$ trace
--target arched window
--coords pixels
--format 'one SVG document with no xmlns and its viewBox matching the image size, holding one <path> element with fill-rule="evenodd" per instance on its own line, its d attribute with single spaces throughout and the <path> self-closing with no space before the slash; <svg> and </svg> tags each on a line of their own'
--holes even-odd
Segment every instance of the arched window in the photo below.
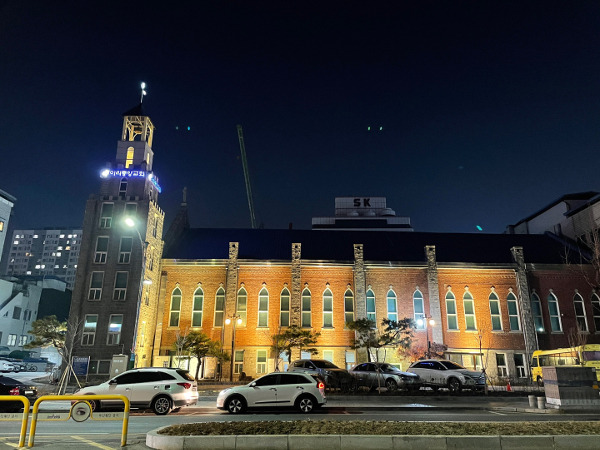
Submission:
<svg viewBox="0 0 600 450">
<path fill-rule="evenodd" d="M 426 319 L 425 315 L 424 306 L 423 294 L 417 289 L 413 294 L 413 301 L 414 317 L 415 325 L 417 329 L 426 329 Z"/>
<path fill-rule="evenodd" d="M 172 293 L 171 300 L 170 314 L 169 327 L 178 327 L 180 318 L 181 304 L 182 294 L 180 288 L 175 288 Z"/>
<path fill-rule="evenodd" d="M 583 298 L 579 293 L 576 293 L 573 299 L 576 318 L 577 323 L 580 330 L 584 332 L 588 331 L 587 319 L 586 314 Z"/>
<path fill-rule="evenodd" d="M 366 307 L 367 319 L 373 321 L 373 322 L 376 327 L 376 319 L 375 296 L 374 292 L 370 289 L 369 289 L 366 294 Z"/>
<path fill-rule="evenodd" d="M 203 303 L 204 293 L 202 288 L 198 287 L 194 293 L 193 298 L 192 323 L 192 327 L 202 327 L 203 309 Z"/>
<path fill-rule="evenodd" d="M 396 298 L 397 298 L 395 293 L 391 288 L 388 292 L 386 297 L 387 301 L 387 317 L 388 319 L 393 321 L 397 321 L 397 307 Z"/>
<path fill-rule="evenodd" d="M 125 196 L 127 191 L 127 185 L 128 183 L 126 178 L 122 178 L 119 185 L 119 195 L 121 196 Z"/>
<path fill-rule="evenodd" d="M 458 325 L 456 305 L 456 300 L 454 294 L 450 291 L 448 291 L 445 297 L 446 306 L 447 324 L 448 330 L 458 330 Z"/>
<path fill-rule="evenodd" d="M 531 297 L 531 301 L 532 315 L 533 313 L 535 327 L 537 332 L 544 332 L 545 330 L 542 313 L 541 301 L 538 295 L 534 291 Z"/>
<path fill-rule="evenodd" d="M 333 295 L 330 289 L 328 287 L 323 294 L 323 328 L 329 328 L 333 327 Z"/>
<path fill-rule="evenodd" d="M 302 327 L 311 327 L 311 293 L 309 289 L 305 288 L 302 293 L 301 299 L 302 303 L 301 313 L 302 317 L 301 316 Z"/>
<path fill-rule="evenodd" d="M 346 323 L 354 321 L 354 299 L 353 292 L 349 289 L 347 289 L 344 295 L 345 320 L 345 324 Z"/>
<path fill-rule="evenodd" d="M 595 293 L 593 293 L 591 298 L 593 315 L 594 322 L 596 333 L 600 333 L 600 297 Z"/>
<path fill-rule="evenodd" d="M 561 322 L 559 306 L 557 297 L 551 291 L 548 295 L 547 299 L 548 303 L 548 306 L 550 317 L 551 328 L 552 332 L 562 332 L 562 322 Z"/>
<path fill-rule="evenodd" d="M 215 308 L 214 327 L 222 327 L 223 325 L 224 314 L 225 298 L 225 290 L 221 287 L 216 291 L 215 302 Z"/>
<path fill-rule="evenodd" d="M 475 312 L 473 296 L 467 290 L 463 296 L 463 302 L 465 318 L 466 328 L 467 331 L 477 331 Z"/>
<path fill-rule="evenodd" d="M 492 331 L 502 331 L 502 324 L 500 306 L 499 299 L 496 293 L 492 292 L 489 296 L 489 303 L 491 318 L 492 327 Z"/>
<path fill-rule="evenodd" d="M 128 147 L 127 151 L 125 168 L 127 168 L 133 165 L 134 151 L 134 147 Z"/>
<path fill-rule="evenodd" d="M 509 320 L 510 328 L 511 331 L 520 331 L 520 320 L 519 315 L 518 304 L 516 296 L 511 292 L 507 296 L 507 304 Z"/>
<path fill-rule="evenodd" d="M 268 325 L 269 294 L 268 291 L 264 286 L 259 293 L 258 302 L 258 327 L 267 327 Z"/>
<path fill-rule="evenodd" d="M 290 294 L 289 289 L 285 288 L 281 291 L 280 298 L 280 326 L 285 327 L 289 326 L 290 314 Z"/>
<path fill-rule="evenodd" d="M 238 290 L 237 297 L 237 302 L 236 313 L 241 320 L 240 326 L 246 326 L 247 316 L 247 292 L 244 287 L 243 287 Z"/>
</svg>

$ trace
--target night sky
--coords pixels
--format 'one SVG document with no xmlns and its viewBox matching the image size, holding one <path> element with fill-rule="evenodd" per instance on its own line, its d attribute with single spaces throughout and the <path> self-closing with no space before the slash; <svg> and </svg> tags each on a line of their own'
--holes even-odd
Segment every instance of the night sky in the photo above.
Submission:
<svg viewBox="0 0 600 450">
<path fill-rule="evenodd" d="M 416 231 L 467 232 L 499 232 L 566 193 L 597 190 L 600 129 L 600 2 L 596 1 L 486 1 L 386 2 L 235 1 L 152 2 L 12 0 L 0 4 L 0 188 L 18 198 L 11 224 L 19 228 L 82 225 L 86 197 L 99 190 L 99 169 L 114 158 L 122 124 L 121 114 L 140 102 L 139 82 L 148 83 L 144 107 L 156 126 L 154 170 L 164 190 L 159 199 L 170 223 L 180 203 L 182 188 L 187 185 L 191 224 L 195 227 L 250 227 L 236 123 L 243 126 L 258 221 L 266 228 L 310 228 L 311 216 L 333 216 L 335 196 L 383 196 L 399 216 L 410 216 Z"/>
</svg>

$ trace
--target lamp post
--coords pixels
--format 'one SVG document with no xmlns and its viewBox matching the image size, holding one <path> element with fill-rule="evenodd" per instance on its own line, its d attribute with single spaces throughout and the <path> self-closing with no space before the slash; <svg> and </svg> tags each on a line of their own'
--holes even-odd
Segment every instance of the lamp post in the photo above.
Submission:
<svg viewBox="0 0 600 450">
<path fill-rule="evenodd" d="M 142 254 L 142 265 L 139 285 L 137 302 L 136 307 L 135 320 L 133 340 L 130 359 L 130 365 L 133 361 L 133 367 L 137 367 L 137 340 L 139 317 L 141 306 L 143 290 L 143 286 L 146 284 L 151 284 L 152 280 L 145 280 L 146 252 L 147 242 L 143 240 L 134 220 L 130 217 L 126 217 L 124 222 L 127 227 L 134 229 L 138 237 Z"/>
<path fill-rule="evenodd" d="M 234 363 L 235 339 L 236 325 L 242 325 L 242 320 L 241 315 L 235 314 L 230 316 L 225 320 L 225 324 L 229 325 L 231 322 L 233 325 L 232 331 L 231 352 L 230 377 L 230 381 L 233 381 L 233 369 Z"/>
<path fill-rule="evenodd" d="M 431 328 L 435 325 L 435 321 L 429 316 L 424 316 L 424 318 L 417 321 L 418 326 L 425 326 L 427 343 L 427 359 L 431 359 L 431 342 L 429 338 L 429 328 Z"/>
</svg>

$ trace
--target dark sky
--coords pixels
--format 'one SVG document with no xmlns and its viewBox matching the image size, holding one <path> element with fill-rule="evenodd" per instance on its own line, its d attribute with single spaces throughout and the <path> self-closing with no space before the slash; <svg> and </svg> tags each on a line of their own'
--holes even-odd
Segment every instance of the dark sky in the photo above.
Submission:
<svg viewBox="0 0 600 450">
<path fill-rule="evenodd" d="M 170 223 L 181 199 L 181 190 L 186 185 L 193 227 L 249 227 L 249 216 L 235 124 L 243 126 L 258 219 L 267 228 L 309 228 L 311 217 L 333 215 L 335 196 L 383 196 L 399 216 L 410 216 L 417 231 L 474 232 L 479 224 L 485 232 L 502 232 L 507 224 L 514 223 L 566 193 L 598 189 L 600 92 L 600 1 L 474 1 L 397 2 L 223 1 L 155 2 L 14 0 L 0 4 L 0 188 L 18 198 L 13 221 L 18 228 L 81 225 L 87 195 L 98 191 L 100 166 L 114 159 L 122 122 L 121 113 L 139 103 L 139 82 L 148 83 L 144 106 L 156 126 L 154 169 L 164 190 L 159 200 Z"/>
</svg>

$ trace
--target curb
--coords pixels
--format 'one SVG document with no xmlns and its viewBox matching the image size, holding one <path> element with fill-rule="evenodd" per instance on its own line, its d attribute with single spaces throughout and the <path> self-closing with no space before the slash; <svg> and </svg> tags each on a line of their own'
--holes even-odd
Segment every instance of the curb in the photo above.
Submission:
<svg viewBox="0 0 600 450">
<path fill-rule="evenodd" d="M 493 435 L 488 436 L 406 435 L 240 435 L 218 436 L 179 436 L 161 435 L 157 433 L 161 428 L 147 432 L 146 443 L 149 448 L 161 450 L 200 449 L 247 449 L 276 450 L 285 449 L 294 450 L 324 448 L 331 450 L 346 450 L 371 448 L 386 449 L 426 448 L 430 450 L 465 449 L 479 450 L 483 448 L 504 450 L 525 449 L 563 449 L 598 450 L 598 435 L 523 435 L 515 436 Z"/>
</svg>

